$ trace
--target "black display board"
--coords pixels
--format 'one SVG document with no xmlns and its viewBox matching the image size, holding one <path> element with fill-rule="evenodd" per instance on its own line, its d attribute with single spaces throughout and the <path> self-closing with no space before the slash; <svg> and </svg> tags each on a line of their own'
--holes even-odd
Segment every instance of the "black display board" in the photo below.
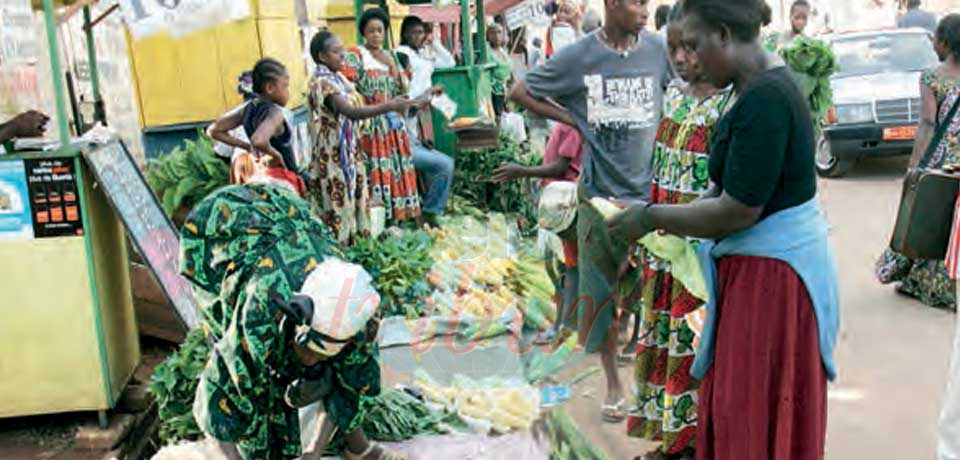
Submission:
<svg viewBox="0 0 960 460">
<path fill-rule="evenodd" d="M 178 233 L 149 187 L 138 167 L 122 142 L 114 141 L 108 144 L 91 149 L 85 149 L 83 155 L 105 193 L 126 227 L 128 235 L 144 258 L 185 326 L 191 329 L 198 324 L 196 304 L 189 283 L 179 272 L 180 241 Z"/>
<path fill-rule="evenodd" d="M 33 213 L 33 226 L 35 238 L 43 238 L 73 236 L 82 236 L 84 232 L 81 207 L 78 196 L 74 158 L 40 158 L 24 160 L 25 172 L 27 179 L 31 209 Z"/>
</svg>

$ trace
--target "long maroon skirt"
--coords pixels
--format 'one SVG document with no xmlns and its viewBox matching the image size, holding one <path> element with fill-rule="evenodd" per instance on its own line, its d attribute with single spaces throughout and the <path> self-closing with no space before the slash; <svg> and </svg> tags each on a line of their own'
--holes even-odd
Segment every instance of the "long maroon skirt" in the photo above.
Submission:
<svg viewBox="0 0 960 460">
<path fill-rule="evenodd" d="M 697 460 L 822 460 L 826 426 L 826 376 L 819 349 L 817 322 L 809 295 L 802 280 L 790 266 L 781 261 L 763 258 L 737 256 L 720 259 L 717 263 L 718 317 L 713 364 L 702 382 L 698 415 Z"/>
</svg>

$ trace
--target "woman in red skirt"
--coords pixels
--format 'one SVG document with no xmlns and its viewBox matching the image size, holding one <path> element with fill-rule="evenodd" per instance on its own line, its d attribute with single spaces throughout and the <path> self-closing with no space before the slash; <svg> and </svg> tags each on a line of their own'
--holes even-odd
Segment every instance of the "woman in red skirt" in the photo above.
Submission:
<svg viewBox="0 0 960 460">
<path fill-rule="evenodd" d="M 712 135 L 708 172 L 715 189 L 702 198 L 689 204 L 636 205 L 610 220 L 611 234 L 631 242 L 654 230 L 709 240 L 697 249 L 710 293 L 706 320 L 691 374 L 702 379 L 697 416 L 697 460 L 822 460 L 826 425 L 826 385 L 836 374 L 833 358 L 839 319 L 836 267 L 827 240 L 827 226 L 818 205 L 814 161 L 814 131 L 808 105 L 787 67 L 775 56 L 766 54 L 758 41 L 760 27 L 770 21 L 770 8 L 761 0 L 685 0 L 683 44 L 695 52 L 709 81 L 717 88 L 732 87 L 734 93 Z"/>
</svg>

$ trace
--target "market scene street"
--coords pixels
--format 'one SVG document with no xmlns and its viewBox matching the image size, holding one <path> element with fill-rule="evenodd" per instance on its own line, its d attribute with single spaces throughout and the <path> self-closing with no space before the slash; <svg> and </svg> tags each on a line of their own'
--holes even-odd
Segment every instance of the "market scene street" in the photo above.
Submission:
<svg viewBox="0 0 960 460">
<path fill-rule="evenodd" d="M 0 460 L 818 460 L 890 458 L 960 460 L 960 0 L 0 0 L 0 281 Z"/>
<path fill-rule="evenodd" d="M 948 354 L 928 350 L 949 350 L 954 334 L 954 314 L 950 311 L 930 308 L 876 282 L 872 269 L 878 253 L 889 241 L 887 225 L 895 216 L 904 161 L 893 159 L 866 162 L 846 179 L 821 181 L 821 196 L 831 227 L 831 240 L 836 247 L 842 285 L 843 321 L 837 359 L 843 371 L 837 382 L 829 388 L 828 401 L 830 408 L 827 438 L 827 459 L 887 458 L 889 452 L 911 452 L 909 458 L 935 458 L 935 427 L 942 400 L 915 398 L 916 392 L 934 395 L 942 392 L 949 359 Z M 573 401 L 570 411 L 577 420 L 582 420 L 585 433 L 590 440 L 606 448 L 611 458 L 630 458 L 630 454 L 651 445 L 642 441 L 623 442 L 620 430 L 615 427 L 587 424 L 594 403 L 589 397 Z M 597 376 L 580 384 L 580 394 L 601 379 Z M 578 364 L 580 369 L 597 363 Z"/>
</svg>

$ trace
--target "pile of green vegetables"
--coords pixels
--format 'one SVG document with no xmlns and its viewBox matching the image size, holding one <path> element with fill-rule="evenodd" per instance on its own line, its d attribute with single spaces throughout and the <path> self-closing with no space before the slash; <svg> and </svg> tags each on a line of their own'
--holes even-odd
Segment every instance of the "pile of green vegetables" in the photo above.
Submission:
<svg viewBox="0 0 960 460">
<path fill-rule="evenodd" d="M 456 412 L 446 411 L 432 412 L 423 401 L 400 389 L 391 389 L 385 391 L 378 397 L 368 401 L 363 409 L 367 412 L 360 426 L 369 439 L 382 442 L 401 442 L 421 435 L 446 434 L 457 432 L 467 432 L 469 428 Z M 328 445 L 325 454 L 336 456 L 343 452 L 343 438 L 338 438 Z"/>
<path fill-rule="evenodd" d="M 229 167 L 224 161 L 216 157 L 211 140 L 201 134 L 197 141 L 186 140 L 184 146 L 178 146 L 168 154 L 148 163 L 146 177 L 148 183 L 161 202 L 163 208 L 168 215 L 172 216 L 179 208 L 190 208 L 220 187 L 229 184 Z"/>
<path fill-rule="evenodd" d="M 830 84 L 830 78 L 839 68 L 833 51 L 826 43 L 819 40 L 803 37 L 796 37 L 791 44 L 780 50 L 780 54 L 786 63 L 794 72 L 800 86 L 808 100 L 814 120 L 822 120 L 833 103 L 832 92 Z"/>
<path fill-rule="evenodd" d="M 428 274 L 434 262 L 430 254 L 435 239 L 429 234 L 421 230 L 401 230 L 373 239 L 360 239 L 351 247 L 345 250 L 347 256 L 351 261 L 360 265 L 370 274 L 374 281 L 374 286 L 381 297 L 380 314 L 384 316 L 400 315 L 412 319 L 419 318 L 424 311 L 425 300 L 432 290 L 426 280 Z"/>
<path fill-rule="evenodd" d="M 520 219 L 522 233 L 526 236 L 536 233 L 536 203 L 531 197 L 536 195 L 537 182 L 530 179 L 520 179 L 498 184 L 492 181 L 493 172 L 503 163 L 511 162 L 526 166 L 534 166 L 542 164 L 542 155 L 530 149 L 529 143 L 519 143 L 507 135 L 501 133 L 497 147 L 478 151 L 469 151 L 461 153 L 458 157 L 454 175 L 453 194 L 466 200 L 467 204 L 482 211 L 491 211 L 517 215 Z"/>
<path fill-rule="evenodd" d="M 201 328 L 195 328 L 188 335 L 181 347 L 156 368 L 147 389 L 157 401 L 160 421 L 159 438 L 164 445 L 185 441 L 195 441 L 204 437 L 193 416 L 192 407 L 199 378 L 207 360 L 209 348 Z M 366 415 L 361 425 L 368 437 L 378 441 L 394 442 L 406 440 L 422 434 L 444 434 L 456 431 L 467 431 L 467 426 L 455 412 L 431 412 L 423 402 L 402 390 L 393 389 L 384 392 L 378 397 L 366 403 Z"/>
<path fill-rule="evenodd" d="M 158 414 L 160 422 L 159 431 L 160 440 L 165 444 L 172 444 L 182 441 L 193 441 L 203 437 L 193 415 L 192 407 L 199 378 L 207 360 L 209 349 L 202 328 L 195 328 L 190 331 L 182 345 L 155 369 L 147 390 L 156 400 L 158 407 Z"/>
</svg>

